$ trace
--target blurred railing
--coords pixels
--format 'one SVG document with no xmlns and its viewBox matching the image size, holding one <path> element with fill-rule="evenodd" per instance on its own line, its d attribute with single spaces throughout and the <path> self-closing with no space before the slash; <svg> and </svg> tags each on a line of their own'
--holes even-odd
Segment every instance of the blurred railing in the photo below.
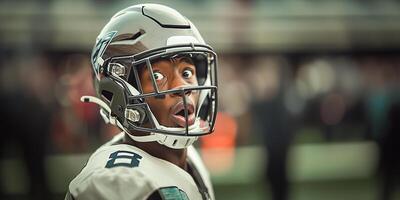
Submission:
<svg viewBox="0 0 400 200">
<path fill-rule="evenodd" d="M 280 51 L 319 50 L 324 49 L 331 50 L 396 48 L 400 48 L 400 27 L 398 23 L 400 16 L 400 2 L 396 1 L 315 1 L 309 0 L 287 1 L 232 1 L 228 0 L 216 1 L 180 1 L 151 1 L 169 5 L 177 9 L 194 22 L 208 42 L 218 50 L 226 52 L 237 51 Z M 37 44 L 44 48 L 57 49 L 87 50 L 91 48 L 97 35 L 101 28 L 116 11 L 128 5 L 138 3 L 133 1 L 106 1 L 96 0 L 74 1 L 63 0 L 55 1 L 13 1 L 8 0 L 0 2 L 0 44 L 9 48 L 19 47 L 24 45 Z"/>
</svg>

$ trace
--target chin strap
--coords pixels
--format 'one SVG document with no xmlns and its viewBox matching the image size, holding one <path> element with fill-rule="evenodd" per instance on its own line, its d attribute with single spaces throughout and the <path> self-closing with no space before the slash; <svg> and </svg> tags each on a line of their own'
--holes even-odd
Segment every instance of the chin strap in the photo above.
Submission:
<svg viewBox="0 0 400 200">
<path fill-rule="evenodd" d="M 138 142 L 152 142 L 156 141 L 161 144 L 174 149 L 180 149 L 185 148 L 193 144 L 198 138 L 198 136 L 180 136 L 161 134 L 152 132 L 148 135 L 144 136 L 137 136 L 130 134 L 128 130 L 124 127 L 122 125 L 117 119 L 117 118 L 111 115 L 111 110 L 109 106 L 100 99 L 96 97 L 92 96 L 82 96 L 80 100 L 86 103 L 94 103 L 100 106 L 103 109 L 100 109 L 100 114 L 105 122 L 116 126 L 122 130 L 132 139 Z M 200 124 L 200 120 L 196 119 L 195 123 L 189 127 L 189 130 L 201 130 Z M 159 127 L 164 130 L 180 131 L 184 131 L 186 128 L 172 128 L 159 125 Z"/>
</svg>

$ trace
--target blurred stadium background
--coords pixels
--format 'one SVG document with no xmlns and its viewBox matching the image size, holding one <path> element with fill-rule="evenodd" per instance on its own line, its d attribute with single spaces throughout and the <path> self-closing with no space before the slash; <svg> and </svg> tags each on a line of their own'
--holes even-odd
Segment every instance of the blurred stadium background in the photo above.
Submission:
<svg viewBox="0 0 400 200">
<path fill-rule="evenodd" d="M 353 200 L 400 199 L 399 131 L 400 35 L 400 1 L 348 0 L 274 0 L 164 1 L 152 1 L 174 7 L 194 22 L 206 40 L 219 54 L 219 80 L 220 112 L 216 133 L 201 140 L 197 145 L 211 172 L 217 199 L 254 199 L 329 200 L 334 199 Z M 43 0 L 37 1 L 1 0 L 0 5 L 0 95 L 2 137 L 1 141 L 0 177 L 1 199 L 62 199 L 70 181 L 80 170 L 91 152 L 118 132 L 101 121 L 96 106 L 83 105 L 79 100 L 80 95 L 93 93 L 90 77 L 89 55 L 97 34 L 115 12 L 127 6 L 148 1 L 66 0 Z"/>
</svg>

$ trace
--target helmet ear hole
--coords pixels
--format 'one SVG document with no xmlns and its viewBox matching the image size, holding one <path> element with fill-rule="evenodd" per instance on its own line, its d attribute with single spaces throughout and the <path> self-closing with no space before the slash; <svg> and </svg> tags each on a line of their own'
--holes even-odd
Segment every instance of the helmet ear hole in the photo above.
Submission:
<svg viewBox="0 0 400 200">
<path fill-rule="evenodd" d="M 113 93 L 106 90 L 102 90 L 101 95 L 110 102 L 111 102 L 111 101 L 113 97 Z"/>
</svg>

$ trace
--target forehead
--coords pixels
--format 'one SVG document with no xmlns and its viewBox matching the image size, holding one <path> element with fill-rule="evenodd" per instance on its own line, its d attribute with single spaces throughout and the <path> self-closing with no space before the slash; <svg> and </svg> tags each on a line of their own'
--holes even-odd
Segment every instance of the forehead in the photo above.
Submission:
<svg viewBox="0 0 400 200">
<path fill-rule="evenodd" d="M 189 64 L 193 65 L 193 63 L 192 59 L 188 56 L 175 56 L 177 57 L 163 58 L 162 58 L 151 63 L 153 67 L 162 67 L 160 66 L 167 67 L 173 67 L 178 65 L 182 63 Z"/>
</svg>

